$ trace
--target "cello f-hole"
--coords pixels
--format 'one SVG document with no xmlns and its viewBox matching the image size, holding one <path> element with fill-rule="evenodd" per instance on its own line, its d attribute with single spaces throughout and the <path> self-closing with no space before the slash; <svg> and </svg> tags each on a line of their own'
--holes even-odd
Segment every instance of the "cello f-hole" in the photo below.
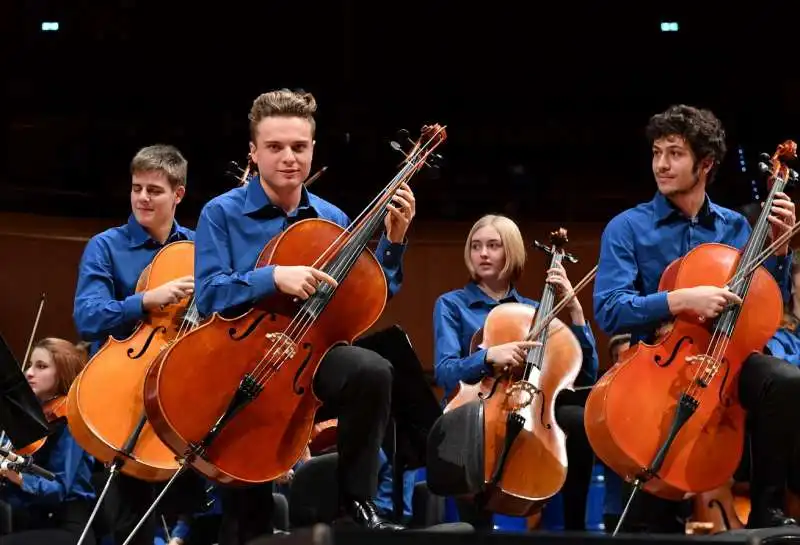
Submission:
<svg viewBox="0 0 800 545">
<path fill-rule="evenodd" d="M 306 356 L 295 374 L 293 382 L 293 390 L 296 394 L 301 395 L 305 392 L 305 388 L 299 385 L 298 382 L 300 378 L 305 370 L 313 354 L 313 348 L 311 343 L 306 342 L 302 344 L 302 348 L 307 352 Z"/>
<path fill-rule="evenodd" d="M 247 338 L 269 314 L 270 318 L 270 321 L 275 321 L 277 317 L 274 313 L 270 313 L 264 312 L 255 318 L 250 324 L 241 334 L 242 335 L 237 336 L 237 330 L 234 326 L 229 329 L 229 337 L 233 340 L 238 341 Z"/>
<path fill-rule="evenodd" d="M 134 350 L 133 346 L 126 351 L 127 355 L 130 359 L 137 359 L 143 356 L 147 351 L 149 347 L 152 343 L 154 339 L 157 334 L 165 334 L 167 329 L 163 326 L 159 326 L 154 328 L 153 328 L 139 352 L 133 355 Z"/>
<path fill-rule="evenodd" d="M 677 342 L 670 355 L 668 359 L 662 363 L 662 358 L 659 354 L 654 356 L 654 361 L 658 366 L 663 368 L 667 367 L 673 363 L 684 341 L 688 341 L 690 344 L 694 344 L 694 340 L 689 336 L 684 336 Z"/>
</svg>

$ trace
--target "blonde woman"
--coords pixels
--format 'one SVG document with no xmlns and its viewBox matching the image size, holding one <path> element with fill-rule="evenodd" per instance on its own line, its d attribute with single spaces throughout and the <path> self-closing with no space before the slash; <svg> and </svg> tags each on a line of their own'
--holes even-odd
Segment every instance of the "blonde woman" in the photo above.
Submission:
<svg viewBox="0 0 800 545">
<path fill-rule="evenodd" d="M 497 215 L 485 215 L 474 224 L 465 242 L 464 259 L 471 280 L 462 288 L 444 294 L 437 299 L 434 310 L 435 374 L 437 382 L 448 397 L 461 382 L 472 384 L 507 367 L 524 363 L 528 349 L 534 344 L 529 342 L 513 342 L 470 353 L 470 342 L 473 335 L 483 324 L 490 311 L 501 303 L 514 302 L 538 306 L 537 302 L 518 293 L 514 285 L 523 273 L 526 257 L 525 246 L 518 226 L 508 217 Z M 583 406 L 557 401 L 556 416 L 559 426 L 566 432 L 569 463 L 568 477 L 563 489 L 565 530 L 581 530 L 585 528 L 585 506 L 594 458 L 583 428 Z M 567 307 L 570 317 L 572 330 L 581 344 L 584 357 L 581 371 L 575 386 L 594 384 L 597 375 L 598 359 L 594 337 L 578 300 L 574 297 Z M 480 529 L 490 526 L 491 514 L 478 509 L 473 505 L 459 504 L 461 519 Z M 547 282 L 553 284 L 561 295 L 572 292 L 572 286 L 564 268 L 560 265 L 547 271 Z"/>
</svg>

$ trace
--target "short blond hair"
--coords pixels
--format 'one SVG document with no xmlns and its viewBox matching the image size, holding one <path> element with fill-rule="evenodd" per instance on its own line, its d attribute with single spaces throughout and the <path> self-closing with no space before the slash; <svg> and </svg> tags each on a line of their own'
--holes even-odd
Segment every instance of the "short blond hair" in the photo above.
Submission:
<svg viewBox="0 0 800 545">
<path fill-rule="evenodd" d="M 466 266 L 473 280 L 478 280 L 477 274 L 471 262 L 471 245 L 474 234 L 479 230 L 488 226 L 494 227 L 499 234 L 505 253 L 505 264 L 500 274 L 502 278 L 508 278 L 510 282 L 515 282 L 521 277 L 527 256 L 522 236 L 518 226 L 515 222 L 506 216 L 489 214 L 479 218 L 472 227 L 467 238 L 464 250 L 464 258 Z"/>
<path fill-rule="evenodd" d="M 157 171 L 165 174 L 173 190 L 178 187 L 186 185 L 187 178 L 188 162 L 175 146 L 158 144 L 140 149 L 131 161 L 130 169 L 131 175 Z"/>
<path fill-rule="evenodd" d="M 312 138 L 315 132 L 315 124 L 314 115 L 317 109 L 317 103 L 312 94 L 301 90 L 293 91 L 285 88 L 264 93 L 257 97 L 254 101 L 249 114 L 251 139 L 255 144 L 258 125 L 264 119 L 268 117 L 298 117 L 306 120 L 311 124 Z"/>
</svg>

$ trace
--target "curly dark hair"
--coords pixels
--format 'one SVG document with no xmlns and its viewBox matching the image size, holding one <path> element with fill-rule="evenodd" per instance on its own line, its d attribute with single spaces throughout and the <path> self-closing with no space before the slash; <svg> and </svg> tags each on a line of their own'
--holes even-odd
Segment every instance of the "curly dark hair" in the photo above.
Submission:
<svg viewBox="0 0 800 545">
<path fill-rule="evenodd" d="M 697 108 L 686 105 L 673 105 L 664 112 L 651 117 L 645 131 L 648 141 L 651 145 L 657 140 L 671 136 L 680 136 L 687 142 L 696 159 L 695 169 L 699 166 L 700 162 L 709 157 L 714 161 L 708 175 L 707 184 L 711 184 L 720 165 L 726 155 L 725 131 L 720 120 L 710 110 Z"/>
</svg>

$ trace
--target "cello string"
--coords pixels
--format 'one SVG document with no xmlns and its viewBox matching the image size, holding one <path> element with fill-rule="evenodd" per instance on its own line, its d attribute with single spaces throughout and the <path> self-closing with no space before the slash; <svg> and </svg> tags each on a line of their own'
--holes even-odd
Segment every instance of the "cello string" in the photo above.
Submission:
<svg viewBox="0 0 800 545">
<path fill-rule="evenodd" d="M 596 276 L 597 268 L 598 268 L 596 264 L 578 283 L 574 286 L 571 294 L 563 298 L 553 309 L 536 329 L 528 335 L 527 340 L 534 340 L 541 332 L 569 302 L 573 298 Z"/>
<path fill-rule="evenodd" d="M 389 190 L 397 181 L 404 178 L 406 169 L 410 170 L 409 175 L 413 174 L 415 170 L 419 169 L 424 162 L 434 149 L 426 149 L 435 142 L 440 134 L 444 131 L 444 127 L 438 127 L 432 136 L 430 136 L 424 144 L 420 144 L 419 139 L 410 153 L 407 156 L 401 169 L 393 178 L 372 200 L 359 215 L 331 244 L 317 259 L 311 266 L 316 268 L 323 258 L 339 240 L 342 236 L 355 230 L 356 225 L 362 221 L 367 221 L 367 217 L 361 217 L 367 215 L 373 210 L 379 208 L 378 203 L 387 196 L 393 195 L 397 188 Z M 399 182 L 398 186 L 403 182 Z"/>
<path fill-rule="evenodd" d="M 285 334 L 280 336 L 279 341 L 273 344 L 266 352 L 262 358 L 252 371 L 252 376 L 259 384 L 263 384 L 287 361 L 291 358 L 291 352 L 295 342 L 299 341 L 311 327 L 324 303 L 323 298 L 313 296 L 312 300 L 303 305 L 303 306 L 284 331 Z M 367 218 L 359 228 L 359 234 L 364 232 L 370 223 L 374 224 L 380 221 L 379 214 L 371 211 Z M 344 260 L 350 259 L 353 263 L 362 251 L 350 250 L 346 245 L 339 251 L 351 252 L 345 254 Z M 336 280 L 348 264 L 341 265 L 341 259 L 334 264 L 331 274 Z M 334 288 L 322 282 L 323 286 L 320 290 L 334 290 Z"/>
<path fill-rule="evenodd" d="M 696 393 L 700 387 L 700 377 L 704 377 L 707 384 L 713 379 L 721 364 L 721 360 L 731 341 L 731 338 L 736 321 L 732 308 L 725 312 L 721 320 L 717 320 L 707 349 L 704 354 L 699 355 L 700 363 L 696 368 L 692 381 L 684 391 L 686 395 L 691 396 L 699 401 L 700 396 Z M 782 183 L 775 183 L 772 188 L 766 200 L 760 217 L 749 238 L 743 254 L 746 263 L 753 260 L 749 255 L 760 250 L 755 250 L 759 240 L 762 247 L 770 228 L 767 218 L 776 194 L 782 187 Z M 743 300 L 752 282 L 752 276 L 748 275 L 743 278 L 745 285 L 741 291 L 741 297 Z"/>
<path fill-rule="evenodd" d="M 528 379 L 533 367 L 542 370 L 542 362 L 544 355 L 544 343 L 549 335 L 549 331 L 547 326 L 539 328 L 540 332 L 533 340 L 535 341 L 540 339 L 541 345 L 536 346 L 529 350 L 526 359 L 526 364 L 524 370 L 524 381 Z M 546 309 L 552 306 L 555 298 L 555 288 L 549 283 L 545 281 L 542 299 L 539 305 L 539 309 Z M 553 257 L 550 263 L 550 268 L 562 262 L 563 256 L 563 252 L 559 252 L 554 249 Z M 552 308 L 544 314 L 544 317 L 538 321 L 543 321 L 552 310 Z M 533 323 L 532 329 L 536 328 L 537 324 Z M 538 310 L 536 314 L 540 316 Z"/>
</svg>

